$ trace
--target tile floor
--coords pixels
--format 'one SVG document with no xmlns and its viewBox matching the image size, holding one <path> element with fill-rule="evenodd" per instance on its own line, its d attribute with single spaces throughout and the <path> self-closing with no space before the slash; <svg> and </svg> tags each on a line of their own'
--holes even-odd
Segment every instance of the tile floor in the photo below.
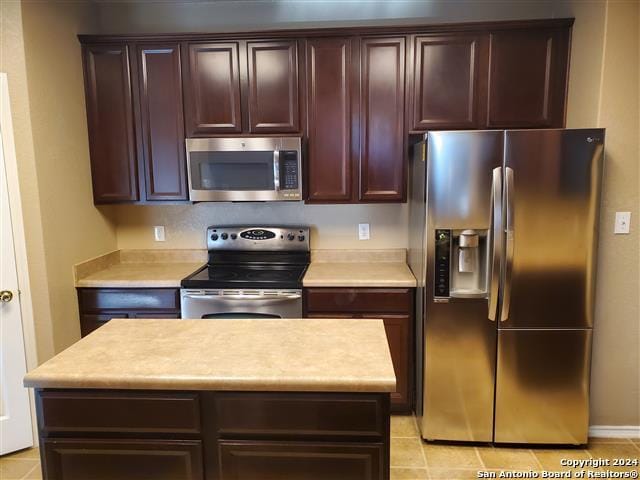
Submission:
<svg viewBox="0 0 640 480">
<path fill-rule="evenodd" d="M 416 421 L 413 416 L 393 416 L 391 424 L 391 480 L 453 480 L 476 479 L 479 471 L 494 472 L 498 475 L 500 470 L 541 471 L 567 471 L 568 467 L 560 467 L 560 459 L 617 458 L 640 458 L 640 439 L 592 439 L 587 449 L 502 448 L 495 448 L 491 446 L 469 446 L 434 444 L 426 444 L 419 438 Z M 0 457 L 0 480 L 12 480 L 41 479 L 38 448 L 35 448 Z M 639 467 L 628 467 L 625 469 L 640 471 Z M 615 471 L 621 467 L 605 467 Z"/>
</svg>

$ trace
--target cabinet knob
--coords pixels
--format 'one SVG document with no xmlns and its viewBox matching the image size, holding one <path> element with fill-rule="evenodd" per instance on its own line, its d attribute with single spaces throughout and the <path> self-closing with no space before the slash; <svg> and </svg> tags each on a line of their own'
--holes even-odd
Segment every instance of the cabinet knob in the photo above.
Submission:
<svg viewBox="0 0 640 480">
<path fill-rule="evenodd" d="M 0 292 L 0 301 L 5 303 L 10 302 L 13 298 L 13 294 L 11 291 L 7 290 L 3 290 L 1 291 Z"/>
</svg>

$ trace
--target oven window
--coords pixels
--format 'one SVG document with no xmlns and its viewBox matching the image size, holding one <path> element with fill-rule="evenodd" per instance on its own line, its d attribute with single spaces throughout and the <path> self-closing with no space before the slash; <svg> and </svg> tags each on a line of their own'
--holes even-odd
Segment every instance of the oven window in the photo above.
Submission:
<svg viewBox="0 0 640 480">
<path fill-rule="evenodd" d="M 191 152 L 190 157 L 192 184 L 193 188 L 197 190 L 241 191 L 274 190 L 274 174 L 273 151 L 229 152 Z"/>
</svg>

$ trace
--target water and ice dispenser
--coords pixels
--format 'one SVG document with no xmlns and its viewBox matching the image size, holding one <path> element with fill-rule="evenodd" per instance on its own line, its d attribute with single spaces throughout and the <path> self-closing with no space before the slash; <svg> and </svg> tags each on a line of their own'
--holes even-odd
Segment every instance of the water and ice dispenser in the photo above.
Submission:
<svg viewBox="0 0 640 480">
<path fill-rule="evenodd" d="M 488 248 L 488 230 L 470 229 L 455 230 L 445 229 L 435 229 L 435 297 L 482 298 L 487 296 Z"/>
</svg>

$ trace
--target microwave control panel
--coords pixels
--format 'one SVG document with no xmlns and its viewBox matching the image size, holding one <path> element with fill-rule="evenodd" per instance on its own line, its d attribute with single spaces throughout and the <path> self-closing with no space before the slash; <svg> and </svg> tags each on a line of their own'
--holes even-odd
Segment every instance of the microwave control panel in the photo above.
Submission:
<svg viewBox="0 0 640 480">
<path fill-rule="evenodd" d="M 280 168 L 279 172 L 280 176 L 280 188 L 283 190 L 297 190 L 299 187 L 299 177 L 298 156 L 298 152 L 294 150 L 285 150 L 280 151 L 279 158 Z"/>
</svg>

